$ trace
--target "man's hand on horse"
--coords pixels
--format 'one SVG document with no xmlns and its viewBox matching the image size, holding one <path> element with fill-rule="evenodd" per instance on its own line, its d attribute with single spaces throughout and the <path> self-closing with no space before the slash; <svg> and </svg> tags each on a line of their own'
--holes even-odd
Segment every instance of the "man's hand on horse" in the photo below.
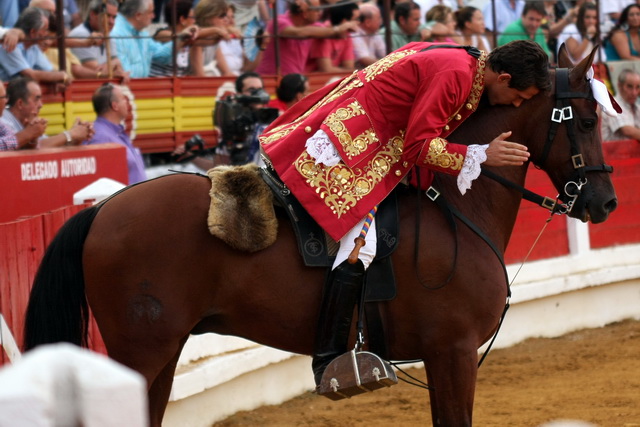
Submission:
<svg viewBox="0 0 640 427">
<path fill-rule="evenodd" d="M 511 137 L 512 132 L 508 131 L 501 134 L 490 143 L 486 151 L 487 160 L 484 163 L 484 165 L 491 166 L 517 166 L 522 165 L 528 160 L 530 155 L 526 146 L 518 143 L 506 140 L 506 138 Z"/>
</svg>

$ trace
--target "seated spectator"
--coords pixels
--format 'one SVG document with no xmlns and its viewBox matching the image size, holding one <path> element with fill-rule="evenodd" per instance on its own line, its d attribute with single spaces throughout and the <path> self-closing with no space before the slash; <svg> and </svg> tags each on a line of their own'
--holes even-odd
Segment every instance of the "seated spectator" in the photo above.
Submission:
<svg viewBox="0 0 640 427">
<path fill-rule="evenodd" d="M 601 33 L 608 33 L 620 19 L 623 11 L 627 6 L 637 3 L 635 0 L 599 0 L 600 10 Z"/>
<path fill-rule="evenodd" d="M 483 16 L 485 19 L 485 25 L 488 31 L 494 35 L 498 36 L 504 33 L 508 25 L 512 24 L 518 20 L 522 14 L 523 9 L 525 4 L 525 0 L 495 0 L 495 3 L 491 1 L 486 2 L 482 10 Z M 495 11 L 496 22 L 493 21 L 494 11 Z"/>
<path fill-rule="evenodd" d="M 412 1 L 399 3 L 394 7 L 394 20 L 391 22 L 392 42 L 391 50 L 394 51 L 411 42 L 422 41 L 423 37 L 420 31 L 420 17 L 421 13 L 419 5 Z"/>
<path fill-rule="evenodd" d="M 457 31 L 460 37 L 459 44 L 474 46 L 483 51 L 490 52 L 492 48 L 490 43 L 485 34 L 485 28 L 484 17 L 481 10 L 472 6 L 468 6 L 458 10 L 455 14 L 456 26 Z"/>
<path fill-rule="evenodd" d="M 135 147 L 126 132 L 124 127 L 121 123 L 125 120 L 129 113 L 130 109 L 129 103 L 120 86 L 107 83 L 98 88 L 94 93 L 92 100 L 94 110 L 97 115 L 97 118 L 94 123 L 95 134 L 86 144 L 91 145 L 105 143 L 116 143 L 125 146 L 129 179 L 129 185 L 146 180 L 147 178 L 143 159 L 139 149 Z"/>
<path fill-rule="evenodd" d="M 306 69 L 307 72 L 319 71 L 320 72 L 352 72 L 355 68 L 353 42 L 351 36 L 346 36 L 341 38 L 334 38 L 314 39 L 311 48 L 308 63 Z M 326 25 L 335 27 L 348 22 L 359 22 L 359 9 L 357 5 L 349 0 L 341 0 L 332 7 L 328 9 L 329 21 Z"/>
<path fill-rule="evenodd" d="M 22 12 L 16 25 L 25 35 L 25 40 L 17 45 L 16 49 L 9 53 L 4 48 L 0 46 L 0 80 L 5 81 L 17 75 L 27 76 L 39 82 L 60 83 L 70 84 L 71 76 L 63 71 L 54 71 L 52 65 L 41 50 L 46 48 L 49 42 L 47 38 L 49 21 L 44 10 L 29 7 Z"/>
<path fill-rule="evenodd" d="M 498 45 L 501 46 L 515 40 L 532 40 L 539 44 L 547 54 L 551 57 L 545 36 L 541 28 L 542 21 L 545 16 L 544 6 L 536 0 L 528 0 L 524 7 L 521 18 L 506 27 L 504 32 L 498 39 Z"/>
<path fill-rule="evenodd" d="M 95 33 L 91 39 L 65 39 L 65 46 L 68 48 L 80 46 L 81 47 L 102 44 L 102 35 Z M 52 17 L 57 19 L 56 8 L 56 4 L 55 0 L 31 0 L 29 3 L 29 7 L 35 7 L 49 12 L 48 17 L 50 21 Z M 75 6 L 75 0 L 63 0 L 64 8 L 65 25 L 68 25 L 71 21 L 67 12 L 66 6 L 71 2 L 73 2 L 73 8 L 76 12 L 75 16 L 79 18 L 79 14 L 77 12 L 77 6 Z M 64 30 L 65 36 L 69 30 L 68 26 L 64 26 Z"/>
<path fill-rule="evenodd" d="M 237 76 L 244 72 L 254 71 L 263 58 L 265 48 L 269 41 L 267 37 L 262 37 L 256 41 L 262 43 L 256 56 L 251 61 L 247 56 L 243 47 L 242 34 L 239 28 L 235 26 L 235 10 L 236 8 L 234 4 L 229 4 L 227 11 L 227 31 L 234 36 L 230 39 L 221 41 L 215 55 L 218 64 L 222 64 L 226 63 L 226 68 L 221 70 L 222 76 L 230 75 Z"/>
<path fill-rule="evenodd" d="M 297 73 L 292 73 L 284 76 L 281 81 L 276 90 L 276 94 L 277 98 L 270 101 L 268 107 L 277 109 L 281 113 L 285 111 L 306 96 L 310 92 L 308 79 L 304 75 Z"/>
<path fill-rule="evenodd" d="M 634 139 L 640 142 L 640 104 L 638 101 L 638 96 L 640 92 L 640 74 L 636 71 L 629 69 L 624 69 L 619 73 L 617 86 L 618 92 L 615 99 L 622 108 L 622 113 L 613 117 L 603 114 L 602 119 L 602 139 L 606 141 L 628 139 Z"/>
<path fill-rule="evenodd" d="M 430 30 L 432 42 L 455 43 L 459 44 L 460 38 L 455 31 L 455 22 L 452 9 L 450 7 L 442 5 L 436 5 L 429 9 L 425 15 L 426 25 Z"/>
<path fill-rule="evenodd" d="M 9 81 L 7 88 L 7 102 L 9 107 L 4 112 L 1 119 L 14 132 L 17 139 L 19 148 L 47 148 L 62 147 L 66 145 L 77 145 L 93 135 L 93 128 L 91 124 L 77 119 L 73 127 L 57 135 L 49 137 L 45 135 L 47 123 L 45 119 L 38 117 L 39 112 L 42 107 L 42 93 L 39 84 L 31 78 L 19 76 Z"/>
<path fill-rule="evenodd" d="M 12 129 L 1 120 L 4 111 L 7 103 L 7 98 L 4 83 L 0 81 L 0 151 L 7 151 L 16 150 L 23 147 L 19 147 L 18 140 L 15 134 Z"/>
<path fill-rule="evenodd" d="M 172 64 L 173 41 L 163 44 L 152 39 L 144 29 L 149 26 L 154 15 L 154 7 L 153 0 L 123 0 L 111 35 L 115 40 L 118 56 L 125 71 L 129 72 L 131 78 L 141 78 L 149 76 L 152 60 L 161 64 Z M 197 27 L 191 26 L 179 33 L 176 42 L 176 50 L 180 50 L 186 43 L 190 43 L 198 37 Z"/>
<path fill-rule="evenodd" d="M 465 7 L 466 0 L 417 0 L 416 2 L 420 7 L 421 11 L 428 11 L 433 7 L 437 5 L 441 5 L 449 8 L 455 12 L 461 8 Z M 427 22 L 426 18 L 426 14 L 421 17 L 421 26 L 425 26 Z"/>
<path fill-rule="evenodd" d="M 193 0 L 170 0 L 165 4 L 164 13 L 164 19 L 168 26 L 157 30 L 154 36 L 154 39 L 163 43 L 171 41 L 172 37 L 172 28 L 175 27 L 175 32 L 178 33 L 195 24 L 195 16 L 192 8 Z M 189 74 L 189 57 L 190 45 L 185 45 L 177 52 L 176 59 L 175 76 L 184 76 Z M 174 76 L 174 68 L 172 63 L 164 63 L 153 60 L 151 64 L 150 77 Z M 177 22 L 174 22 L 174 7 L 175 9 L 175 18 Z"/>
<path fill-rule="evenodd" d="M 590 54 L 596 41 L 598 20 L 596 4 L 588 3 L 584 3 L 579 7 L 576 24 L 571 24 L 565 27 L 558 39 L 558 49 L 564 42 L 571 59 L 575 63 L 580 61 Z M 606 54 L 601 48 L 599 54 L 596 59 L 603 62 L 606 61 Z"/>
<path fill-rule="evenodd" d="M 382 20 L 379 8 L 375 4 L 369 3 L 363 3 L 359 5 L 360 13 L 358 30 L 351 34 L 354 50 L 354 57 L 357 67 L 363 68 L 375 62 L 386 55 L 386 46 L 383 38 L 379 31 L 382 24 Z"/>
<path fill-rule="evenodd" d="M 622 12 L 618 23 L 614 26 L 605 39 L 604 42 L 606 56 L 609 61 L 620 60 L 640 60 L 640 42 L 638 42 L 640 35 L 640 5 L 636 4 L 628 5 Z"/>
<path fill-rule="evenodd" d="M 190 61 L 192 74 L 196 76 L 221 76 L 223 72 L 220 70 L 229 71 L 224 57 L 216 56 L 220 40 L 229 40 L 233 37 L 228 31 L 228 6 L 225 0 L 200 0 L 194 10 L 196 23 L 200 28 L 199 39 L 190 50 Z"/>
<path fill-rule="evenodd" d="M 547 40 L 547 44 L 550 51 L 553 53 L 554 63 L 557 62 L 556 59 L 555 53 L 559 47 L 558 38 L 562 32 L 568 25 L 573 24 L 576 20 L 578 7 L 570 8 L 560 19 L 560 15 L 556 12 L 559 10 L 557 0 L 544 0 L 542 2 L 545 13 L 541 26 Z"/>
<path fill-rule="evenodd" d="M 97 70 L 92 69 L 84 66 L 76 56 L 72 53 L 71 49 L 67 48 L 65 50 L 65 59 L 66 67 L 65 71 L 75 79 L 95 79 L 101 77 L 101 73 Z M 59 51 L 56 42 L 57 33 L 58 29 L 57 18 L 53 15 L 49 13 L 49 40 L 41 45 L 43 52 L 51 64 L 54 71 L 55 70 L 59 70 Z"/>
<path fill-rule="evenodd" d="M 255 71 L 263 75 L 276 74 L 276 67 L 275 44 L 279 42 L 280 66 L 280 74 L 303 73 L 309 57 L 313 38 L 346 37 L 349 32 L 357 31 L 358 23 L 354 21 L 349 21 L 334 27 L 327 27 L 318 21 L 321 15 L 319 7 L 319 0 L 300 0 L 296 2 L 291 2 L 286 13 L 278 15 L 277 19 L 270 21 L 267 27 L 271 34 L 275 34 L 275 25 L 277 25 L 278 41 L 273 36 L 267 47 L 262 61 Z"/>
<path fill-rule="evenodd" d="M 88 6 L 89 10 L 87 20 L 70 31 L 65 42 L 78 41 L 85 41 L 89 45 L 72 47 L 73 54 L 78 58 L 82 65 L 96 71 L 96 78 L 116 78 L 122 80 L 125 85 L 129 82 L 129 74 L 125 72 L 118 58 L 116 44 L 113 38 L 108 38 L 108 46 L 104 43 L 96 41 L 98 37 L 109 36 L 115 24 L 118 8 L 118 0 L 91 0 Z"/>
<path fill-rule="evenodd" d="M 2 41 L 2 45 L 6 52 L 11 53 L 15 48 L 20 41 L 24 39 L 24 34 L 21 29 L 15 28 L 6 28 L 0 27 L 0 40 Z"/>
</svg>

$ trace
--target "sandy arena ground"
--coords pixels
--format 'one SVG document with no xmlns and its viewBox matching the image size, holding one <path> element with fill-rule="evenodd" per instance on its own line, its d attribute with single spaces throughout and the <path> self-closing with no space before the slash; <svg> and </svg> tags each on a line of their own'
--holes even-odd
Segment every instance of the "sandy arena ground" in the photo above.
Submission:
<svg viewBox="0 0 640 427">
<path fill-rule="evenodd" d="M 538 426 L 551 420 L 564 419 L 581 420 L 603 427 L 640 427 L 640 321 L 625 321 L 601 328 L 578 331 L 556 339 L 531 339 L 508 349 L 493 350 L 480 369 L 477 384 L 473 425 L 490 427 L 519 426 Z M 430 425 L 427 391 L 401 382 L 393 387 L 335 402 L 311 393 L 306 394 L 278 406 L 266 406 L 250 412 L 242 412 L 214 425 L 218 427 L 229 426 L 407 426 Z M 423 369 L 409 369 L 410 375 L 426 380 Z"/>
</svg>

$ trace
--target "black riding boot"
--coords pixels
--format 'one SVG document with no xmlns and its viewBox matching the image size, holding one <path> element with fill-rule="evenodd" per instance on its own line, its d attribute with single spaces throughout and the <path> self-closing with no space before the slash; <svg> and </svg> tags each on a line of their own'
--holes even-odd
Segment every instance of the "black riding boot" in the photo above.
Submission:
<svg viewBox="0 0 640 427">
<path fill-rule="evenodd" d="M 335 268 L 328 277 L 324 288 L 320 314 L 317 329 L 312 367 L 316 384 L 319 385 L 325 369 L 330 362 L 335 358 L 346 352 L 353 315 L 355 305 L 359 298 L 363 283 L 363 278 L 365 270 L 362 261 L 358 260 L 354 265 L 345 261 Z"/>
</svg>

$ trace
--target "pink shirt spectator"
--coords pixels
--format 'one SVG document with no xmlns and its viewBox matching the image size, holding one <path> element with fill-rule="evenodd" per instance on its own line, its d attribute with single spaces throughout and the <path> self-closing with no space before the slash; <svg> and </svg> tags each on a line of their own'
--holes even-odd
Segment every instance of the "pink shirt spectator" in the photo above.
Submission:
<svg viewBox="0 0 640 427">
<path fill-rule="evenodd" d="M 281 75 L 285 75 L 291 73 L 304 73 L 309 54 L 313 40 L 311 39 L 285 38 L 279 38 Z M 275 40 L 272 19 L 268 26 L 272 35 L 272 39 L 265 51 L 262 61 L 255 71 L 262 75 L 272 75 L 276 73 L 275 49 Z M 277 17 L 278 34 L 285 28 L 293 26 L 289 11 Z M 310 25 L 317 26 L 324 26 L 319 22 Z"/>
<path fill-rule="evenodd" d="M 319 58 L 331 58 L 331 62 L 333 66 L 338 67 L 342 66 L 344 60 L 354 60 L 354 51 L 352 37 L 347 37 L 345 38 L 339 38 L 317 39 L 313 39 L 309 59 L 307 63 L 306 72 L 318 71 L 317 60 Z"/>
</svg>

